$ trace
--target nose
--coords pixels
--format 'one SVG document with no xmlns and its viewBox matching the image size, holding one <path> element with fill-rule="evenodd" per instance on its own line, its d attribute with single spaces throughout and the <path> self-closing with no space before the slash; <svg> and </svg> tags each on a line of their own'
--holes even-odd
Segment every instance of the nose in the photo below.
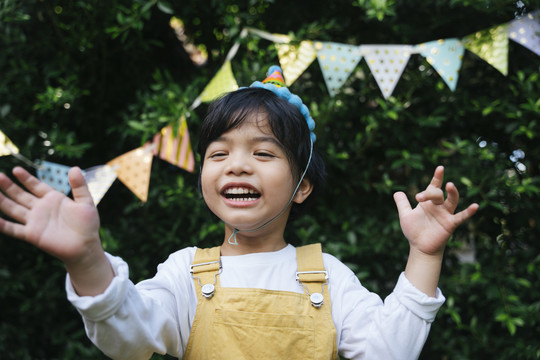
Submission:
<svg viewBox="0 0 540 360">
<path fill-rule="evenodd" d="M 241 152 L 233 152 L 235 153 L 230 153 L 227 160 L 226 173 L 234 175 L 249 174 L 252 172 L 252 166 L 250 162 L 250 158 L 248 155 Z"/>
</svg>

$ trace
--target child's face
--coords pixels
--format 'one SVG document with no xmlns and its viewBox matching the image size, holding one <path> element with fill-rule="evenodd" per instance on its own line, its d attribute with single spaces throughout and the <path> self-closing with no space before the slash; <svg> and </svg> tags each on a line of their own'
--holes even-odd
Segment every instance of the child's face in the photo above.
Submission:
<svg viewBox="0 0 540 360">
<path fill-rule="evenodd" d="M 277 215 L 287 204 L 294 190 L 295 186 L 289 162 L 281 146 L 264 121 L 257 122 L 252 119 L 247 119 L 243 125 L 227 132 L 210 144 L 206 150 L 201 177 L 201 183 L 203 196 L 211 211 L 226 223 L 240 230 L 248 230 L 257 228 Z M 285 224 L 288 213 L 279 218 L 284 218 L 285 222 L 281 221 L 275 222 Z"/>
</svg>

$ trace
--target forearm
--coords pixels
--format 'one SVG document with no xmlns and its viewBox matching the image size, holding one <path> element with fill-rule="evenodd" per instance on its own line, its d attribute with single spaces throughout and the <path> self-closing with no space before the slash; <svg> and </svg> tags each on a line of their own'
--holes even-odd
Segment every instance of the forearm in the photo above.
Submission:
<svg viewBox="0 0 540 360">
<path fill-rule="evenodd" d="M 409 282 L 419 290 L 433 298 L 436 294 L 441 268 L 444 250 L 443 248 L 439 253 L 432 255 L 425 254 L 415 248 L 411 247 L 405 271 L 405 275 Z"/>
</svg>

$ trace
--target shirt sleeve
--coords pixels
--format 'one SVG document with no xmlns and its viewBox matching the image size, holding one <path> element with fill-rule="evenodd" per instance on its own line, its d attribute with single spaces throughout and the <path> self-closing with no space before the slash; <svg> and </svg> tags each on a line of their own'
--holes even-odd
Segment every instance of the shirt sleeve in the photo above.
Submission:
<svg viewBox="0 0 540 360">
<path fill-rule="evenodd" d="M 149 359 L 153 353 L 166 354 L 180 356 L 184 352 L 182 339 L 189 335 L 189 321 L 183 321 L 178 312 L 178 304 L 187 304 L 187 294 L 185 299 L 178 298 L 172 291 L 169 268 L 174 266 L 174 261 L 169 260 L 159 266 L 155 277 L 135 285 L 129 280 L 129 272 L 128 265 L 120 258 L 106 254 L 115 273 L 115 277 L 104 293 L 96 296 L 78 296 L 73 287 L 68 273 L 66 280 L 66 288 L 68 300 L 72 303 L 82 316 L 87 335 L 96 346 L 108 356 L 114 359 Z M 183 293 L 188 294 L 187 288 Z"/>
<path fill-rule="evenodd" d="M 341 356 L 348 359 L 382 359 L 386 360 L 397 359 L 418 359 L 429 333 L 430 327 L 445 299 L 439 288 L 435 297 L 430 297 L 415 288 L 402 272 L 393 291 L 383 302 L 378 295 L 370 292 L 361 285 L 357 277 L 351 271 L 347 271 L 348 275 L 342 277 L 331 292 L 340 292 L 332 297 L 332 309 L 334 321 L 338 332 L 338 349 Z"/>
</svg>

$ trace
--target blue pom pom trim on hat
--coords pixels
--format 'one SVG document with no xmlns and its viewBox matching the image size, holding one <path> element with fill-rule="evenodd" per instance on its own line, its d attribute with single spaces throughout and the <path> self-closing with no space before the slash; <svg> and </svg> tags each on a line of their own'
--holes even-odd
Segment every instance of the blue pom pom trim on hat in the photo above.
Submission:
<svg viewBox="0 0 540 360">
<path fill-rule="evenodd" d="M 273 84 L 269 83 L 263 83 L 259 81 L 256 81 L 250 85 L 250 87 L 261 88 L 274 92 L 277 96 L 286 100 L 292 104 L 297 107 L 306 120 L 306 122 L 310 131 L 310 136 L 313 143 L 316 141 L 316 136 L 313 132 L 315 126 L 315 122 L 311 116 L 308 107 L 304 104 L 299 96 L 291 93 L 289 89 L 285 87 L 278 87 Z M 282 72 L 281 67 L 274 65 L 269 68 L 267 72 L 267 77 L 271 74 L 276 71 Z"/>
</svg>

